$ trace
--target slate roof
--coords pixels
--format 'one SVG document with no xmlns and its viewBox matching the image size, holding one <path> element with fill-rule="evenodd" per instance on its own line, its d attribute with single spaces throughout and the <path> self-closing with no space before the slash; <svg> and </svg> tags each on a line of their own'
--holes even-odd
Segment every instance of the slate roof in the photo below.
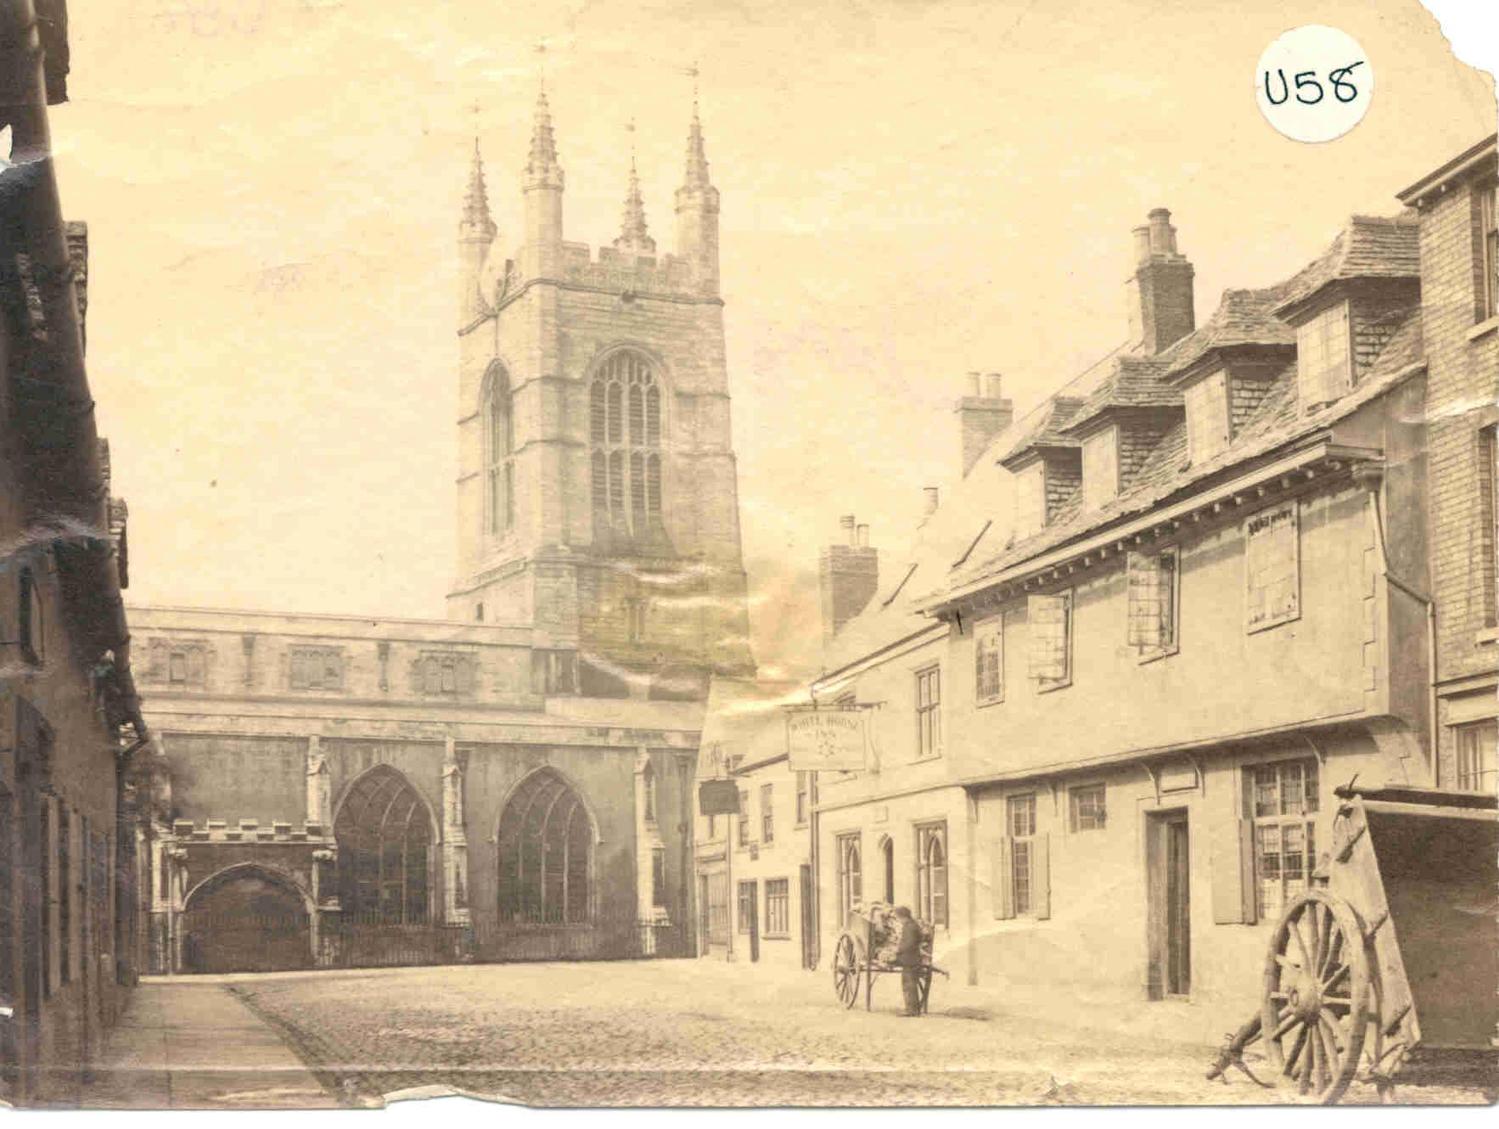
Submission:
<svg viewBox="0 0 1499 1129">
<path fill-rule="evenodd" d="M 1287 292 L 1275 308 L 1280 313 L 1309 297 L 1333 281 L 1352 278 L 1419 278 L 1418 213 L 1408 209 L 1399 215 L 1390 217 L 1353 216 L 1328 249 L 1287 284 Z"/>
<path fill-rule="evenodd" d="M 1283 364 L 1265 397 L 1226 450 L 1214 459 L 1189 467 L 1185 421 L 1175 424 L 1155 447 L 1128 490 L 1103 507 L 1085 512 L 1077 495 L 1070 499 L 1045 530 L 1019 543 L 1014 540 L 1013 476 L 1001 466 L 1037 446 L 1077 447 L 1068 431 L 1108 406 L 1175 407 L 1183 400 L 1169 380 L 1213 350 L 1237 346 L 1295 346 L 1295 332 L 1276 312 L 1342 277 L 1419 277 L 1414 212 L 1388 218 L 1355 216 L 1322 255 L 1282 282 L 1262 289 L 1227 289 L 1210 319 L 1159 355 L 1144 355 L 1123 344 L 1078 374 L 1052 396 L 998 435 L 964 478 L 944 489 L 941 506 L 919 528 L 905 555 L 891 554 L 887 580 L 865 609 L 836 636 L 824 655 L 824 670 L 835 671 L 936 626 L 928 611 L 952 588 L 974 584 L 1107 525 L 1143 512 L 1211 477 L 1323 429 L 1386 392 L 1413 373 L 1422 356 L 1419 311 L 1409 311 L 1372 366 L 1349 395 L 1304 416 L 1297 398 L 1294 358 L 1282 348 Z"/>
<path fill-rule="evenodd" d="M 1302 415 L 1297 395 L 1294 361 L 1288 361 L 1267 395 L 1227 449 L 1211 460 L 1188 466 L 1185 420 L 1171 429 L 1153 451 L 1130 488 L 1102 507 L 1085 512 L 1073 505 L 1039 534 L 960 571 L 955 570 L 949 579 L 953 588 L 971 585 L 1120 520 L 1154 508 L 1167 499 L 1231 467 L 1269 453 L 1297 439 L 1309 436 L 1348 416 L 1410 376 L 1422 358 L 1420 310 L 1406 312 L 1398 328 L 1353 392 L 1311 413 Z M 927 592 L 921 602 L 926 607 L 942 598 L 939 592 Z"/>
<path fill-rule="evenodd" d="M 1002 457 L 1000 461 L 1010 461 L 1035 448 L 1044 446 L 1057 447 L 1077 447 L 1079 442 L 1065 434 L 1065 430 L 1086 401 L 1082 397 L 1057 395 L 1045 402 L 1037 412 L 1028 417 L 1028 425 L 1025 430 Z"/>
<path fill-rule="evenodd" d="M 1112 408 L 1180 408 L 1184 402 L 1181 392 L 1161 380 L 1168 368 L 1163 356 L 1125 356 L 1116 358 L 1111 370 L 1061 428 L 1064 433 L 1074 435 L 1085 424 Z"/>
<path fill-rule="evenodd" d="M 1272 312 L 1285 298 L 1290 286 L 1289 282 L 1263 289 L 1225 289 L 1219 305 L 1207 322 L 1168 349 L 1164 355 L 1168 377 L 1185 370 L 1213 350 L 1243 345 L 1295 345 L 1295 331 Z"/>
</svg>

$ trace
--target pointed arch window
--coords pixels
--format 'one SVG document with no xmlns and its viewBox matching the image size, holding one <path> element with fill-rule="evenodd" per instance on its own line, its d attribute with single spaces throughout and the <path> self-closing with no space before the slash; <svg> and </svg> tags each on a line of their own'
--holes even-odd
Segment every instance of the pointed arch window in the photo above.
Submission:
<svg viewBox="0 0 1499 1129">
<path fill-rule="evenodd" d="M 540 768 L 519 785 L 507 803 L 501 817 L 498 836 L 499 874 L 498 910 L 501 920 L 533 924 L 582 924 L 591 921 L 594 835 L 590 815 L 576 792 L 555 770 Z"/>
<path fill-rule="evenodd" d="M 508 373 L 497 363 L 490 369 L 484 409 L 485 423 L 486 479 L 486 531 L 495 536 L 502 536 L 513 528 L 515 517 L 514 492 L 514 450 L 515 446 L 513 400 Z"/>
<path fill-rule="evenodd" d="M 334 834 L 338 847 L 338 875 L 341 906 L 348 921 L 375 924 L 416 924 L 428 922 L 430 911 L 430 861 L 433 829 L 426 805 L 401 773 L 386 766 L 377 766 L 353 782 L 335 820 Z"/>
<path fill-rule="evenodd" d="M 627 350 L 614 353 L 597 369 L 590 386 L 590 431 L 592 492 L 596 521 L 640 536 L 659 520 L 662 508 L 661 389 L 652 363 L 639 353 Z"/>
</svg>

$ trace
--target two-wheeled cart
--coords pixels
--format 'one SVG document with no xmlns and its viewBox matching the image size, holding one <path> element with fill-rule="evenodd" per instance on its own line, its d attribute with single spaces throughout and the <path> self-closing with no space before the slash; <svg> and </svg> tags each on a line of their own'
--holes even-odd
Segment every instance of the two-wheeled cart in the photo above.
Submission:
<svg viewBox="0 0 1499 1129">
<path fill-rule="evenodd" d="M 1363 1064 L 1382 1099 L 1392 1091 L 1394 1077 L 1417 1046 L 1436 1051 L 1494 1051 L 1499 1024 L 1499 954 L 1495 912 L 1499 905 L 1499 801 L 1492 795 L 1403 787 L 1363 788 L 1338 787 L 1330 850 L 1310 889 L 1293 900 L 1272 932 L 1264 968 L 1259 1011 L 1228 1041 L 1207 1077 L 1221 1077 L 1232 1064 L 1254 1077 L 1242 1057 L 1245 1047 L 1260 1040 L 1279 1082 L 1327 1105 L 1339 1100 Z"/>
<path fill-rule="evenodd" d="M 872 992 L 874 981 L 880 974 L 903 972 L 905 967 L 895 961 L 894 952 L 899 933 L 891 905 L 875 903 L 851 914 L 834 947 L 832 964 L 836 997 L 846 1008 L 852 1008 L 862 995 L 868 1011 L 872 1008 Z M 931 958 L 934 930 L 930 923 L 918 920 L 921 937 L 919 972 L 919 1000 L 921 1013 L 927 1012 L 933 973 L 948 976 L 946 971 L 932 964 Z"/>
</svg>

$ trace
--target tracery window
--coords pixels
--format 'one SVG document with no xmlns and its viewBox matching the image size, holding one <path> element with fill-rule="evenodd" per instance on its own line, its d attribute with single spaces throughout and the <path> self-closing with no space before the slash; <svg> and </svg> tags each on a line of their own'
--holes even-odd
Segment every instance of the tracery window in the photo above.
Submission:
<svg viewBox="0 0 1499 1129">
<path fill-rule="evenodd" d="M 543 767 L 524 780 L 510 798 L 501 817 L 498 837 L 499 871 L 498 909 L 502 920 L 536 924 L 581 924 L 591 920 L 593 831 L 590 816 L 578 795 L 556 771 Z"/>
<path fill-rule="evenodd" d="M 433 832 L 428 810 L 410 783 L 396 770 L 379 764 L 354 782 L 335 819 L 334 833 L 338 848 L 339 891 L 343 911 L 354 923 L 417 924 L 429 920 L 429 861 Z"/>
<path fill-rule="evenodd" d="M 508 375 L 502 366 L 496 365 L 491 369 L 485 408 L 486 482 L 486 531 L 493 535 L 503 535 L 513 527 L 515 518 L 514 495 L 514 424 L 513 401 Z"/>
<path fill-rule="evenodd" d="M 641 354 L 623 350 L 610 356 L 594 375 L 590 388 L 590 432 L 592 493 L 595 519 L 640 535 L 660 518 L 662 503 L 661 390 L 651 363 Z"/>
<path fill-rule="evenodd" d="M 948 925 L 948 896 L 946 834 L 946 823 L 942 822 L 917 827 L 918 872 L 917 877 L 918 911 L 922 919 L 942 928 Z"/>
</svg>

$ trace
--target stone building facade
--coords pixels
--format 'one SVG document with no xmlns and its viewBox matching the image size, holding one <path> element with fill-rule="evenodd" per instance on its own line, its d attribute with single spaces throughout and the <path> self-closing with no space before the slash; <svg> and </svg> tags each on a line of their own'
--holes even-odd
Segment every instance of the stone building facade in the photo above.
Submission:
<svg viewBox="0 0 1499 1129">
<path fill-rule="evenodd" d="M 1492 136 L 1401 192 L 1401 201 L 1419 210 L 1423 340 L 1427 369 L 1428 460 L 1434 613 L 1437 775 L 1442 787 L 1496 789 L 1495 747 L 1498 743 L 1499 603 L 1495 587 L 1496 489 L 1499 479 L 1495 439 L 1499 416 L 1499 235 L 1496 231 L 1496 143 Z"/>
<path fill-rule="evenodd" d="M 171 773 L 171 793 L 153 858 L 151 954 L 158 971 L 223 971 L 251 968 L 678 953 L 691 946 L 690 811 L 700 707 L 690 702 L 603 701 L 548 694 L 527 627 L 139 607 L 132 609 L 142 690 Z"/>
<path fill-rule="evenodd" d="M 514 258 L 504 256 L 490 212 L 477 145 L 459 226 L 458 560 L 445 620 L 422 621 L 157 608 L 134 609 L 148 704 L 172 778 L 170 809 L 154 848 L 151 897 L 154 968 L 168 970 L 691 953 L 695 943 L 691 798 L 703 704 L 710 674 L 751 671 L 718 277 L 718 194 L 711 184 L 696 110 L 690 128 L 675 254 L 656 256 L 632 166 L 622 236 L 597 254 L 561 238 L 563 181 L 546 97 L 539 99 L 524 180 L 526 226 Z"/>
<path fill-rule="evenodd" d="M 1423 180 L 1402 197 L 1415 207 L 1392 217 L 1353 216 L 1322 254 L 1271 287 L 1229 290 L 1205 322 L 1195 321 L 1191 268 L 1164 209 L 1135 231 L 1128 339 L 973 454 L 871 601 L 837 634 L 809 691 L 821 704 L 864 707 L 870 756 L 864 772 L 819 774 L 811 824 L 820 947 L 826 953 L 852 906 L 891 895 L 936 925 L 935 960 L 970 982 L 1063 994 L 1083 1005 L 1135 999 L 1185 1002 L 1181 1021 L 1197 1038 L 1220 1036 L 1222 1006 L 1253 1007 L 1268 932 L 1329 843 L 1336 787 L 1351 781 L 1494 792 L 1493 553 L 1493 430 L 1494 154 L 1492 138 Z M 1480 969 L 1454 965 L 1430 991 L 1455 992 Z"/>
<path fill-rule="evenodd" d="M 703 699 L 710 673 L 743 675 L 751 669 L 719 280 L 718 191 L 711 183 L 700 122 L 694 108 L 683 183 L 676 193 L 677 252 L 659 255 L 648 228 L 632 159 L 621 236 L 597 251 L 563 238 L 564 181 L 546 97 L 540 96 L 524 182 L 525 220 L 518 250 L 508 259 L 491 218 L 477 149 L 461 223 L 458 539 L 458 578 L 448 598 L 450 618 L 532 623 L 555 654 L 560 677 L 590 696 Z"/>
</svg>

